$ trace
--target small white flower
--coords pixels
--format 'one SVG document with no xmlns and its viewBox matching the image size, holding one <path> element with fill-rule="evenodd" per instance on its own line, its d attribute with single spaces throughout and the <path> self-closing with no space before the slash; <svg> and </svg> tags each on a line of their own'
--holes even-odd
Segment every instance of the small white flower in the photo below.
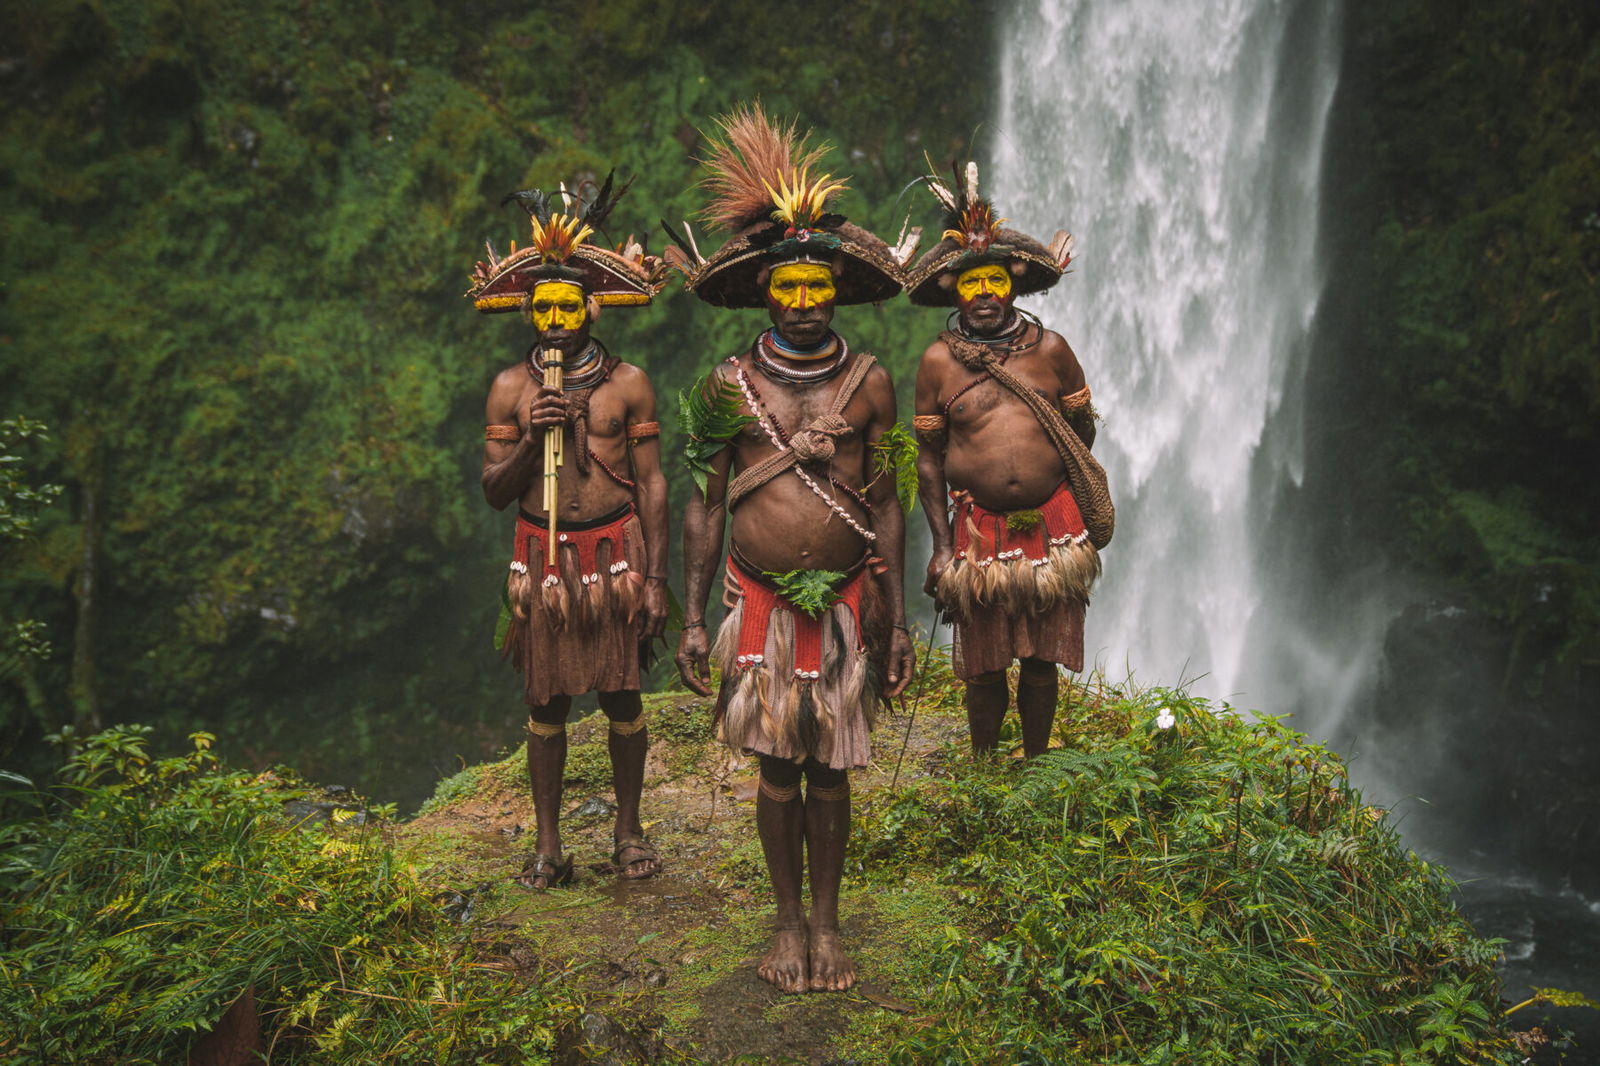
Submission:
<svg viewBox="0 0 1600 1066">
<path fill-rule="evenodd" d="M 1155 720 L 1156 727 L 1162 730 L 1167 730 L 1173 727 L 1176 723 L 1176 717 L 1172 714 L 1171 709 L 1163 707 Z"/>
</svg>

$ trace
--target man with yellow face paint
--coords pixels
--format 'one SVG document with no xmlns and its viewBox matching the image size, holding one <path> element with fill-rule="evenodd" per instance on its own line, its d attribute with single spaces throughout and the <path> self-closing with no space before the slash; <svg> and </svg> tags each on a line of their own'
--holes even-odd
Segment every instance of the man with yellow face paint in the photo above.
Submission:
<svg viewBox="0 0 1600 1066">
<path fill-rule="evenodd" d="M 1014 660 L 1021 661 L 1017 700 L 1024 754 L 1035 757 L 1049 747 L 1058 695 L 1059 666 L 1078 671 L 1083 667 L 1083 624 L 1091 586 L 1101 567 L 1097 550 L 1109 540 L 1113 516 L 1102 473 L 1087 450 L 1095 438 L 1095 417 L 1082 367 L 1065 339 L 1013 305 L 1017 295 L 1045 291 L 1059 279 L 1070 259 L 1070 236 L 1059 232 L 1051 249 L 1000 224 L 990 204 L 977 195 L 975 165 L 952 186 L 929 179 L 947 213 L 945 237 L 911 270 L 908 286 L 913 303 L 955 308 L 950 325 L 924 353 L 918 371 L 914 425 L 919 437 L 919 496 L 929 520 L 933 548 L 924 588 L 955 623 L 953 669 L 966 684 L 965 700 L 974 751 L 994 750 L 1008 705 L 1007 670 Z"/>
<path fill-rule="evenodd" d="M 715 712 L 722 741 L 759 764 L 756 819 L 777 907 L 776 935 L 757 969 L 760 977 L 786 992 L 843 990 L 856 982 L 856 969 L 840 940 L 837 899 L 850 823 L 849 770 L 866 767 L 871 751 L 869 730 L 878 701 L 901 692 L 914 663 L 904 621 L 902 578 L 904 523 L 892 478 L 873 477 L 884 436 L 896 424 L 895 396 L 888 374 L 831 327 L 836 306 L 887 299 L 901 288 L 900 267 L 883 243 L 824 207 L 843 184 L 811 177 L 792 129 L 774 128 L 757 107 L 722 121 L 729 141 L 714 147 L 713 185 L 722 192 L 706 213 L 736 232 L 708 261 L 687 240 L 678 256 L 690 292 L 719 307 L 766 308 L 771 325 L 745 350 L 716 366 L 684 404 L 688 461 L 698 484 L 685 515 L 686 622 L 677 657 L 681 678 L 695 693 L 710 695 L 710 662 L 718 663 L 722 679 Z M 731 608 L 712 645 L 704 613 L 732 518 L 722 601 Z M 751 174 L 752 159 L 782 160 L 773 173 Z M 811 901 L 809 913 L 801 901 L 808 871 Z"/>
<path fill-rule="evenodd" d="M 660 464 L 655 395 L 645 372 L 612 356 L 590 332 L 602 304 L 644 304 L 660 289 L 661 267 L 637 245 L 619 254 L 586 242 L 609 208 L 608 184 L 579 217 L 552 213 L 548 199 L 530 194 L 534 239 L 527 249 L 480 266 L 471 295 L 480 311 L 523 311 L 537 335 L 525 359 L 497 375 L 489 392 L 482 483 L 487 501 L 498 510 L 519 503 L 517 532 L 506 592 L 513 612 L 504 648 L 524 677 L 524 698 L 529 706 L 527 760 L 537 824 L 535 848 L 516 879 L 527 887 L 544 890 L 572 878 L 574 859 L 563 852 L 559 822 L 566 751 L 566 724 L 573 696 L 593 691 L 609 721 L 608 748 L 616 797 L 614 869 L 621 879 L 649 878 L 662 866 L 656 848 L 643 831 L 639 811 L 648 738 L 639 691 L 641 662 L 651 641 L 662 634 L 666 614 L 667 496 Z M 558 432 L 563 459 L 553 471 L 546 471 L 551 431 Z M 555 514 L 545 509 L 547 472 L 557 477 Z M 553 362 L 561 367 L 561 387 L 544 384 Z M 551 564 L 552 523 L 557 548 Z"/>
</svg>

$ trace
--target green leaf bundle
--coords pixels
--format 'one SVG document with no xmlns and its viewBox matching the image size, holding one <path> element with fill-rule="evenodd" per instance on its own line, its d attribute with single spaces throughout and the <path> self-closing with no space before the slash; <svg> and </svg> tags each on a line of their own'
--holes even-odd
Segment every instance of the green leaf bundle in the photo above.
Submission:
<svg viewBox="0 0 1600 1066">
<path fill-rule="evenodd" d="M 897 422 L 885 431 L 873 447 L 875 470 L 875 477 L 890 474 L 894 477 L 897 496 L 902 510 L 908 514 L 915 508 L 918 488 L 916 465 L 918 447 L 914 438 L 902 423 Z"/>
<path fill-rule="evenodd" d="M 708 478 L 712 472 L 711 461 L 743 427 L 754 421 L 753 416 L 740 412 L 741 398 L 738 388 L 712 373 L 697 387 L 679 393 L 679 424 L 685 438 L 685 455 L 692 478 L 703 494 L 706 490 Z"/>
</svg>

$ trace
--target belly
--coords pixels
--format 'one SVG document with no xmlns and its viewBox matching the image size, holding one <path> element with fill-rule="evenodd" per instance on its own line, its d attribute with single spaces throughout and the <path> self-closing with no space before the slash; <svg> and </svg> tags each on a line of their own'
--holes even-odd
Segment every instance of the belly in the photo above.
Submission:
<svg viewBox="0 0 1600 1066">
<path fill-rule="evenodd" d="M 797 569 L 848 570 L 860 561 L 869 544 L 840 516 L 835 513 L 792 472 L 785 472 L 748 495 L 732 515 L 732 540 L 742 557 L 759 569 L 776 573 Z M 819 478 L 818 482 L 856 523 L 871 530 L 867 516 L 857 503 Z"/>
<path fill-rule="evenodd" d="M 968 492 L 977 503 L 992 510 L 1005 511 L 1040 507 L 1065 478 L 1065 468 L 1057 451 L 1030 413 L 1026 418 L 987 419 L 974 427 L 953 426 L 945 458 L 945 477 L 951 488 Z"/>
</svg>

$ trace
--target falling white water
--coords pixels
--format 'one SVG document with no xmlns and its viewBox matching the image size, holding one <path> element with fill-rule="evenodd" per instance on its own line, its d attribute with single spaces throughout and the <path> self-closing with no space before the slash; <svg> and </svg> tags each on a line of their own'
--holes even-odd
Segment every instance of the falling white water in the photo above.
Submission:
<svg viewBox="0 0 1600 1066">
<path fill-rule="evenodd" d="M 1268 699 L 1296 702 L 1306 693 L 1279 690 L 1285 674 L 1319 686 L 1351 684 L 1349 659 L 1320 652 L 1290 608 L 1294 575 L 1265 574 L 1274 491 L 1300 480 L 1303 462 L 1301 381 L 1324 275 L 1316 254 L 1322 134 L 1338 71 L 1336 9 L 1317 0 L 1028 0 L 1010 9 L 1002 36 L 1002 95 L 991 144 L 995 171 L 985 184 L 1010 224 L 1047 242 L 1056 227 L 1075 232 L 1078 258 L 1073 271 L 1047 296 L 1024 302 L 1074 345 L 1104 417 L 1095 451 L 1106 466 L 1118 511 L 1117 532 L 1089 618 L 1086 653 L 1116 679 L 1130 670 L 1143 683 L 1171 684 L 1205 675 L 1193 689 L 1266 709 Z"/>
</svg>

